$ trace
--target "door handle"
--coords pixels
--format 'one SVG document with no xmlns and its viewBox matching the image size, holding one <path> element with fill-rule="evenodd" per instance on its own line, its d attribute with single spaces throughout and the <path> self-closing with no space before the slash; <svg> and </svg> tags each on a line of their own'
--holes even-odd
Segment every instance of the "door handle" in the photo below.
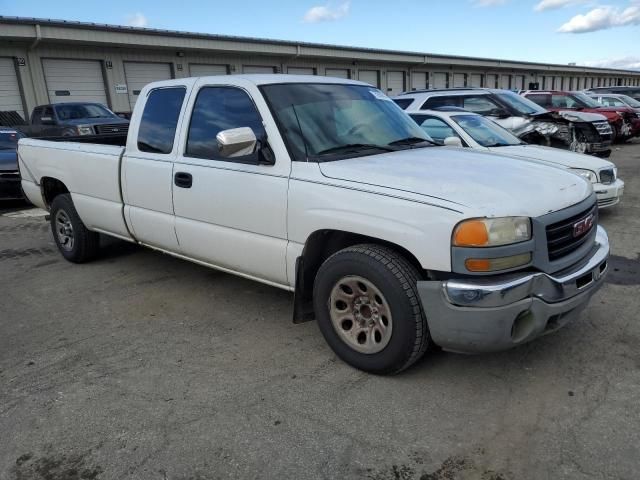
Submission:
<svg viewBox="0 0 640 480">
<path fill-rule="evenodd" d="M 193 182 L 193 178 L 191 174 L 184 172 L 176 172 L 174 176 L 174 182 L 176 186 L 183 188 L 191 188 Z"/>
</svg>

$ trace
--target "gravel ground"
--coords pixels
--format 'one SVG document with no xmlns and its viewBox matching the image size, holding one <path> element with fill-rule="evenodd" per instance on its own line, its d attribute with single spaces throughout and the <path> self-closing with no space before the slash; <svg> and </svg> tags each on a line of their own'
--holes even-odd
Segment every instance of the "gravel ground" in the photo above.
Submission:
<svg viewBox="0 0 640 480">
<path fill-rule="evenodd" d="M 0 480 L 132 479 L 343 479 L 500 480 L 523 479 L 638 479 L 640 467 L 640 269 L 640 142 L 618 148 L 612 157 L 627 188 L 621 205 L 600 215 L 612 241 L 611 275 L 582 317 L 555 334 L 509 352 L 475 357 L 435 352 L 397 377 L 378 377 L 359 372 L 338 361 L 321 338 L 316 323 L 291 324 L 292 296 L 282 291 L 194 265 L 152 251 L 117 242 L 109 243 L 98 261 L 80 266 L 65 262 L 57 252 L 43 217 L 22 215 L 25 205 L 3 204 L 0 219 Z"/>
</svg>

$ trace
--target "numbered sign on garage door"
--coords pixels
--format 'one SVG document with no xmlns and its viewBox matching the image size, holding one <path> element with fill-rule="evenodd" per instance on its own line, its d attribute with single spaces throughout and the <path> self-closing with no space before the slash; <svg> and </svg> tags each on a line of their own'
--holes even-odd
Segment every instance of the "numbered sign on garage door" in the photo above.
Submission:
<svg viewBox="0 0 640 480">
<path fill-rule="evenodd" d="M 125 62 L 124 64 L 127 83 L 130 107 L 132 110 L 143 87 L 152 82 L 157 81 L 172 79 L 172 72 L 170 64 L 166 63 L 136 62 Z"/>
<path fill-rule="evenodd" d="M 101 62 L 96 60 L 43 59 L 42 62 L 49 100 L 52 103 L 83 102 L 96 102 L 107 106 L 107 98 Z"/>
<path fill-rule="evenodd" d="M 325 71 L 325 75 L 331 77 L 341 78 L 345 79 L 349 79 L 350 77 L 349 69 L 333 69 L 327 68 Z"/>
<path fill-rule="evenodd" d="M 15 65 L 13 59 L 7 58 L 0 58 L 0 111 L 15 111 L 25 119 L 18 81 L 16 74 Z"/>
<path fill-rule="evenodd" d="M 401 71 L 387 71 L 387 94 L 391 96 L 392 95 L 397 95 L 405 91 L 405 73 Z"/>
<path fill-rule="evenodd" d="M 358 75 L 358 79 L 363 82 L 367 83 L 375 87 L 379 88 L 380 85 L 379 80 L 379 72 L 376 70 L 359 70 Z"/>
<path fill-rule="evenodd" d="M 189 72 L 192 77 L 208 76 L 227 75 L 228 73 L 228 69 L 227 65 L 198 64 L 190 64 L 189 68 Z"/>
</svg>

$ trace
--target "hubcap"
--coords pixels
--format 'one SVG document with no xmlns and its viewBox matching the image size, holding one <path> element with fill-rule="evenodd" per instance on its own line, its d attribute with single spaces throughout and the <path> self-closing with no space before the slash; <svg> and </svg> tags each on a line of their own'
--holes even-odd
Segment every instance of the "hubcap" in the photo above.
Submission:
<svg viewBox="0 0 640 480">
<path fill-rule="evenodd" d="M 74 234 L 73 227 L 69 218 L 65 211 L 59 210 L 56 214 L 55 219 L 56 233 L 59 244 L 62 249 L 66 251 L 72 251 L 74 244 Z"/>
<path fill-rule="evenodd" d="M 368 354 L 378 353 L 386 347 L 391 337 L 392 329 L 392 318 L 389 306 L 382 292 L 371 282 L 363 277 L 355 276 L 345 276 L 334 285 L 330 295 L 329 304 L 330 317 L 334 328 L 342 340 L 355 350 L 361 353 Z"/>
</svg>

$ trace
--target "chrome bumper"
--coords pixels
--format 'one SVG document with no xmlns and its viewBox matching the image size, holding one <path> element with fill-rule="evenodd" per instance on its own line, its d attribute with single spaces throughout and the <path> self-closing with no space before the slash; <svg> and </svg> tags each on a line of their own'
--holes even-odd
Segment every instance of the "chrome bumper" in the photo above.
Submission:
<svg viewBox="0 0 640 480">
<path fill-rule="evenodd" d="M 542 273 L 508 274 L 504 276 L 455 280 L 418 282 L 418 289 L 433 341 L 446 350 L 468 353 L 474 353 L 504 350 L 518 345 L 560 328 L 578 315 L 587 304 L 593 294 L 602 286 L 607 270 L 607 261 L 609 254 L 609 242 L 605 230 L 598 225 L 595 246 L 589 256 L 578 265 L 552 275 Z"/>
</svg>

